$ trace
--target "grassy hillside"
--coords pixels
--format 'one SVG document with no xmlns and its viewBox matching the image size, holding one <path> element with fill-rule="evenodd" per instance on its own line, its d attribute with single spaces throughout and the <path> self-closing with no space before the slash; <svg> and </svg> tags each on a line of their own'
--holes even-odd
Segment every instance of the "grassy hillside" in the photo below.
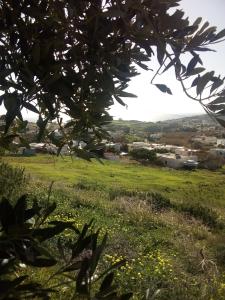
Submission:
<svg viewBox="0 0 225 300">
<path fill-rule="evenodd" d="M 225 212 L 224 208 L 225 198 L 224 174 L 223 170 L 217 172 L 199 171 L 178 171 L 118 162 L 104 161 L 104 165 L 94 161 L 90 163 L 82 160 L 66 158 L 56 158 L 45 155 L 33 157 L 15 157 L 5 158 L 12 164 L 26 167 L 26 173 L 31 174 L 32 184 L 26 190 L 42 201 L 46 200 L 48 187 L 51 181 L 55 181 L 50 199 L 57 202 L 59 208 L 52 219 L 70 220 L 74 221 L 78 227 L 93 218 L 97 227 L 102 227 L 102 235 L 106 230 L 110 236 L 106 253 L 101 264 L 107 264 L 115 261 L 122 257 L 127 257 L 127 265 L 116 273 L 116 279 L 121 286 L 123 290 L 133 290 L 135 294 L 134 299 L 142 299 L 148 288 L 151 299 L 197 299 L 224 299 L 225 289 L 225 249 L 224 234 Z M 66 299 L 64 294 L 59 299 Z"/>
<path fill-rule="evenodd" d="M 124 162 L 103 160 L 102 164 L 94 160 L 91 163 L 83 160 L 69 157 L 58 158 L 53 156 L 43 155 L 44 156 L 26 157 L 11 157 L 5 160 L 13 164 L 25 167 L 26 171 L 39 178 L 49 182 L 54 181 L 71 185 L 82 184 L 94 189 L 106 190 L 121 189 L 143 191 L 147 191 L 151 190 L 160 192 L 176 201 L 186 200 L 198 202 L 199 201 L 207 205 L 211 205 L 214 207 L 224 207 L 225 197 L 225 188 L 224 184 L 225 178 L 225 171 L 221 170 L 217 172 L 210 172 L 206 170 L 189 171 L 185 171 L 154 167 L 146 167 L 136 163 L 130 163 Z"/>
</svg>

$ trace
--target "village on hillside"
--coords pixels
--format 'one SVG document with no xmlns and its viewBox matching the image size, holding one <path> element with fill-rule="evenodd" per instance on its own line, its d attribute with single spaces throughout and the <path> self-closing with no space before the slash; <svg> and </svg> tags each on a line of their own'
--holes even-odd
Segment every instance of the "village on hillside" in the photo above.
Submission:
<svg viewBox="0 0 225 300">
<path fill-rule="evenodd" d="M 155 160 L 143 159 L 138 161 L 147 163 L 156 164 L 163 167 L 178 169 L 189 169 L 204 168 L 212 170 L 219 168 L 225 164 L 225 135 L 222 128 L 211 120 L 206 117 L 199 117 L 187 118 L 154 123 L 148 123 L 136 121 L 114 121 L 105 127 L 110 137 L 110 138 L 101 141 L 93 153 L 101 158 L 112 160 L 133 160 L 132 152 L 144 149 L 146 151 L 153 152 L 157 155 Z M 59 146 L 50 140 L 46 140 L 43 142 L 37 142 L 38 127 L 34 122 L 29 122 L 21 134 L 28 141 L 28 145 L 20 145 L 19 139 L 14 142 L 13 155 L 21 155 L 26 156 L 35 155 L 38 153 L 49 153 L 55 155 L 59 153 Z M 82 140 L 74 140 L 71 145 L 65 144 L 60 148 L 60 154 L 65 155 L 70 155 L 72 148 L 85 149 L 87 144 Z M 56 124 L 52 123 L 47 128 L 50 133 L 54 135 L 54 139 L 59 141 L 63 134 L 57 128 Z M 3 115 L 0 119 L 0 129 L 5 123 Z"/>
</svg>

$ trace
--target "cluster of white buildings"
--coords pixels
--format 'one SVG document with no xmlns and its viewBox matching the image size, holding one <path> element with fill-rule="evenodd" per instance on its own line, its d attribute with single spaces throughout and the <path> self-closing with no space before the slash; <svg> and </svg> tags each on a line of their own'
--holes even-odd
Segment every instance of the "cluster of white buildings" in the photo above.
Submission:
<svg viewBox="0 0 225 300">
<path fill-rule="evenodd" d="M 197 136 L 192 138 L 191 141 L 192 143 L 196 143 L 202 146 L 225 146 L 225 139 L 223 138 L 218 138 L 215 136 L 207 136 L 201 135 L 203 136 Z"/>
<path fill-rule="evenodd" d="M 37 153 L 47 153 L 56 155 L 58 152 L 58 147 L 55 145 L 51 143 L 30 143 L 29 146 L 29 148 L 25 147 L 19 147 L 17 154 L 24 155 L 34 155 Z M 79 149 L 83 149 L 86 145 L 86 143 L 82 141 L 78 142 L 79 141 L 73 141 L 73 145 L 70 148 L 68 144 L 65 144 L 60 150 L 60 154 L 64 155 L 68 155 L 71 153 L 71 149 L 72 147 L 76 147 Z"/>
<path fill-rule="evenodd" d="M 150 150 L 160 150 L 157 154 L 158 159 L 163 165 L 168 167 L 177 169 L 185 167 L 196 168 L 198 165 L 198 153 L 200 150 L 189 149 L 183 146 L 167 145 L 153 143 L 141 142 L 135 142 L 128 145 L 129 151 L 133 149 L 137 149 L 144 148 Z M 207 146 L 205 153 L 207 158 L 210 153 L 211 158 L 215 158 L 225 162 L 225 139 L 212 136 L 200 136 L 192 139 L 192 142 L 196 142 L 202 145 Z M 166 151 L 160 151 L 161 149 Z"/>
<path fill-rule="evenodd" d="M 146 141 L 142 142 L 135 142 L 128 144 L 128 152 L 134 149 L 139 149 L 143 148 L 149 150 L 156 150 L 158 160 L 163 166 L 171 168 L 178 169 L 185 167 L 190 168 L 197 168 L 198 164 L 198 154 L 199 150 L 189 149 L 183 146 L 170 145 L 155 143 L 150 143 Z M 225 161 L 225 139 L 219 139 L 213 136 L 201 136 L 192 138 L 192 142 L 200 143 L 202 145 L 207 145 L 208 149 L 206 152 L 214 157 Z M 18 154 L 25 155 L 34 155 L 41 152 L 45 153 L 56 154 L 58 153 L 58 147 L 53 144 L 49 143 L 31 143 L 29 149 L 24 147 L 19 148 Z M 109 159 L 117 159 L 127 153 L 122 152 L 121 143 L 108 143 L 103 141 L 105 153 L 105 157 Z M 71 153 L 71 149 L 68 145 L 64 145 L 61 150 L 60 153 L 64 155 L 67 155 Z M 87 145 L 83 142 L 73 141 L 73 146 L 82 149 Z M 115 150 L 114 154 L 110 153 L 113 148 Z"/>
<path fill-rule="evenodd" d="M 158 159 L 164 166 L 177 169 L 185 167 L 195 168 L 199 165 L 198 164 L 197 150 L 188 149 L 188 148 L 182 146 L 168 145 L 159 144 L 153 143 L 139 142 L 135 142 L 131 144 L 128 144 L 129 151 L 135 149 L 143 148 L 149 150 L 154 150 L 159 151 L 157 154 Z M 165 153 L 161 153 L 160 152 L 160 150 L 164 150 L 163 152 L 165 151 Z"/>
</svg>

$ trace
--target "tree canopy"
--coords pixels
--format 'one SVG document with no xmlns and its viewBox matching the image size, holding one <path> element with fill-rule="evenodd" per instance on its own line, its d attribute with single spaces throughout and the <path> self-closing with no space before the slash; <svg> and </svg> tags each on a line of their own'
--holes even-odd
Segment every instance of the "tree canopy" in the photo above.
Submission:
<svg viewBox="0 0 225 300">
<path fill-rule="evenodd" d="M 40 140 L 43 134 L 46 125 L 49 121 L 57 120 L 59 126 L 63 132 L 62 114 L 66 114 L 71 120 L 66 126 L 71 128 L 68 138 L 81 138 L 87 142 L 96 139 L 100 139 L 104 133 L 101 126 L 111 119 L 107 109 L 116 101 L 124 106 L 123 97 L 136 97 L 126 91 L 131 78 L 138 75 L 137 65 L 147 71 L 151 66 L 151 60 L 158 59 L 159 69 L 155 71 L 151 83 L 164 93 L 172 94 L 170 88 L 163 84 L 155 83 L 155 77 L 173 67 L 175 71 L 175 77 L 181 84 L 185 93 L 201 104 L 207 112 L 214 116 L 225 127 L 225 112 L 224 105 L 225 99 L 224 78 L 215 75 L 214 71 L 207 72 L 202 65 L 202 61 L 199 54 L 203 51 L 210 51 L 210 46 L 223 40 L 225 36 L 225 30 L 217 32 L 216 27 L 210 27 L 208 22 L 203 23 L 200 17 L 192 24 L 179 7 L 180 0 L 100 0 L 93 1 L 79 0 L 20 0 L 0 0 L 0 88 L 0 105 L 4 104 L 6 110 L 4 135 L 8 134 L 15 119 L 24 120 L 20 111 L 24 108 L 39 115 L 37 124 L 40 129 Z M 185 54 L 189 55 L 189 64 L 182 62 Z"/>
</svg>

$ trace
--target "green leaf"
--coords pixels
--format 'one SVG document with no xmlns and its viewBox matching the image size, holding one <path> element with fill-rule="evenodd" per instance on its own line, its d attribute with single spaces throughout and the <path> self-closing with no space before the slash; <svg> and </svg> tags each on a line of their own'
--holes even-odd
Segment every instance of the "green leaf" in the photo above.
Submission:
<svg viewBox="0 0 225 300">
<path fill-rule="evenodd" d="M 225 104 L 216 104 L 218 105 L 214 104 L 208 104 L 207 107 L 211 110 L 215 112 L 219 110 L 224 110 L 225 108 Z"/>
<path fill-rule="evenodd" d="M 198 17 L 193 24 L 193 26 L 198 26 L 202 21 L 202 17 Z"/>
<path fill-rule="evenodd" d="M 91 162 L 92 155 L 91 154 L 91 153 L 85 150 L 77 148 L 78 147 L 72 147 L 71 149 L 77 157 L 79 157 L 88 161 Z"/>
<path fill-rule="evenodd" d="M 122 105 L 122 106 L 126 106 L 126 105 L 121 98 L 116 95 L 114 95 L 114 96 L 118 103 Z"/>
<path fill-rule="evenodd" d="M 197 85 L 199 78 L 200 80 L 200 75 L 198 75 L 193 81 L 191 87 L 193 87 Z"/>
<path fill-rule="evenodd" d="M 7 133 L 10 126 L 17 115 L 20 111 L 20 100 L 16 92 L 13 93 L 4 95 L 4 105 L 7 111 L 5 117 L 6 124 L 5 127 L 5 133 Z"/>
<path fill-rule="evenodd" d="M 39 113 L 39 118 L 36 123 L 39 128 L 39 131 L 37 139 L 39 141 L 41 140 L 44 134 L 47 124 L 49 120 L 49 117 L 48 117 L 44 120 L 40 114 Z"/>
<path fill-rule="evenodd" d="M 15 218 L 16 218 L 16 222 L 18 225 L 22 225 L 24 223 L 25 219 L 25 213 L 27 205 L 26 196 L 27 195 L 24 195 L 22 196 L 18 199 L 14 208 Z"/>
<path fill-rule="evenodd" d="M 166 72 L 169 68 L 175 65 L 178 59 L 177 57 L 175 58 L 169 62 L 169 63 L 165 68 L 162 73 Z"/>
<path fill-rule="evenodd" d="M 219 97 L 214 100 L 209 103 L 211 104 L 218 104 L 225 103 L 225 97 Z"/>
<path fill-rule="evenodd" d="M 100 257 L 102 253 L 105 248 L 108 236 L 106 233 L 103 238 L 102 243 L 97 247 L 92 256 L 90 267 L 90 275 L 92 276 L 94 273 L 98 264 Z"/>
<path fill-rule="evenodd" d="M 165 55 L 166 49 L 166 43 L 163 42 L 159 42 L 157 46 L 157 58 L 160 65 L 162 65 Z"/>
<path fill-rule="evenodd" d="M 10 69 L 11 70 L 6 70 L 0 71 L 0 79 L 2 77 L 3 78 L 7 77 L 9 75 L 14 71 Z"/>
<path fill-rule="evenodd" d="M 186 74 L 185 75 L 187 76 L 192 72 L 199 60 L 197 55 L 195 55 L 191 60 L 188 65 L 187 68 Z"/>
<path fill-rule="evenodd" d="M 143 69 L 147 71 L 149 70 L 149 67 L 146 65 L 140 62 L 137 62 L 136 60 L 136 64 Z"/>
<path fill-rule="evenodd" d="M 126 261 L 126 259 L 124 259 L 120 260 L 120 261 L 113 264 L 106 270 L 101 274 L 98 276 L 98 279 L 102 278 L 104 276 L 108 273 L 112 271 L 113 270 L 118 269 L 120 267 L 125 265 Z"/>
<path fill-rule="evenodd" d="M 124 12 L 123 12 L 117 8 L 114 8 L 113 7 L 109 8 L 105 13 L 104 11 L 103 16 L 110 17 L 124 17 Z"/>
<path fill-rule="evenodd" d="M 21 146 L 25 147 L 29 149 L 30 149 L 30 147 L 29 143 L 27 139 L 22 137 L 22 136 L 17 137 L 19 138 Z"/>
<path fill-rule="evenodd" d="M 163 84 L 155 84 L 155 85 L 161 92 L 170 94 L 171 96 L 172 94 L 171 90 L 165 85 Z"/>
<path fill-rule="evenodd" d="M 32 260 L 27 261 L 25 262 L 31 266 L 43 268 L 44 267 L 49 267 L 53 266 L 58 262 L 53 258 L 40 257 L 36 257 Z"/>
<path fill-rule="evenodd" d="M 196 31 L 198 28 L 198 26 L 194 26 L 194 25 L 192 26 L 188 26 L 182 29 L 178 30 L 173 33 L 173 37 L 178 38 L 183 38 L 188 35 L 193 34 L 195 30 Z"/>
<path fill-rule="evenodd" d="M 107 290 L 111 285 L 113 281 L 114 277 L 114 273 L 112 272 L 110 273 L 106 276 L 101 284 L 100 289 L 99 291 L 102 292 L 105 290 Z"/>
<path fill-rule="evenodd" d="M 72 225 L 74 223 L 72 222 L 60 222 L 60 221 L 56 223 L 55 226 L 50 227 L 46 228 L 42 228 L 36 229 L 34 230 L 33 235 L 35 237 L 40 241 L 42 242 L 51 238 L 57 235 L 62 232 L 66 229 L 74 229 Z"/>
<path fill-rule="evenodd" d="M 2 105 L 4 98 L 5 94 L 4 94 L 0 96 L 0 107 Z"/>
<path fill-rule="evenodd" d="M 208 21 L 206 21 L 201 28 L 198 33 L 199 34 L 200 34 L 210 25 Z"/>
<path fill-rule="evenodd" d="M 70 222 L 56 221 L 52 221 L 50 222 L 49 223 L 49 224 L 57 226 L 63 226 L 68 229 L 70 229 L 76 233 L 76 234 L 80 234 L 80 231 L 74 226 L 74 222 Z"/>
<path fill-rule="evenodd" d="M 225 37 L 225 29 L 222 30 L 217 34 L 213 40 L 216 40 L 221 39 Z"/>
<path fill-rule="evenodd" d="M 43 210 L 42 211 L 41 216 L 42 214 L 41 224 L 44 223 L 44 222 L 51 213 L 52 215 L 52 213 L 56 208 L 56 204 L 54 201 L 53 203 L 49 205 Z"/>
<path fill-rule="evenodd" d="M 79 272 L 77 276 L 76 285 L 76 292 L 81 294 L 82 295 L 88 295 L 88 281 L 87 283 L 88 277 L 90 281 L 90 279 L 88 275 L 89 265 L 89 261 L 88 259 L 84 259 L 82 262 L 82 264 Z"/>
<path fill-rule="evenodd" d="M 24 102 L 23 105 L 23 107 L 35 113 L 39 114 L 39 112 L 37 108 L 32 104 L 28 102 Z"/>
<path fill-rule="evenodd" d="M 206 68 L 201 67 L 197 67 L 199 68 L 196 68 L 190 71 L 188 74 L 186 72 L 186 76 L 191 76 L 196 75 L 206 70 L 204 69 Z"/>
<path fill-rule="evenodd" d="M 212 52 L 216 52 L 216 50 L 205 47 L 195 47 L 195 51 L 206 52 L 211 51 Z"/>
<path fill-rule="evenodd" d="M 10 291 L 15 291 L 15 288 L 21 284 L 24 280 L 28 278 L 28 276 L 21 276 L 17 278 L 10 281 L 11 280 L 4 280 L 2 279 L 0 283 L 1 283 L 1 299 L 7 299 L 9 294 L 10 294 Z"/>
<path fill-rule="evenodd" d="M 216 27 L 211 27 L 209 28 L 202 33 L 202 30 L 199 31 L 192 39 L 189 43 L 188 46 L 189 50 L 190 48 L 196 50 L 198 50 L 195 48 L 201 46 L 204 41 L 206 40 L 209 35 L 209 34 L 213 33 L 216 29 Z"/>
<path fill-rule="evenodd" d="M 167 93 L 171 95 L 172 95 L 172 93 L 170 89 L 168 87 L 167 89 Z"/>
<path fill-rule="evenodd" d="M 40 45 L 39 41 L 36 41 L 33 47 L 32 52 L 32 57 L 34 65 L 38 65 L 40 61 Z"/>
<path fill-rule="evenodd" d="M 196 89 L 197 95 L 203 94 L 202 93 L 204 89 L 208 83 L 210 81 L 211 81 L 214 74 L 214 71 L 210 72 L 208 72 L 201 77 L 199 79 L 197 83 L 197 85 Z"/>
<path fill-rule="evenodd" d="M 163 84 L 155 84 L 156 87 L 162 92 L 167 93 L 167 86 Z"/>
<path fill-rule="evenodd" d="M 0 222 L 3 230 L 7 232 L 10 227 L 15 224 L 16 220 L 14 210 L 12 206 L 7 199 L 3 199 L 0 203 Z"/>
<path fill-rule="evenodd" d="M 118 91 L 120 92 L 117 92 L 117 95 L 121 97 L 136 98 L 138 97 L 134 94 L 122 91 Z"/>
<path fill-rule="evenodd" d="M 120 296 L 119 299 L 120 300 L 128 300 L 132 298 L 133 294 L 134 293 L 127 293 L 125 294 Z"/>
<path fill-rule="evenodd" d="M 216 78 L 216 79 L 213 84 L 210 90 L 210 94 L 211 93 L 218 88 L 224 83 L 224 80 L 220 79 L 221 78 Z"/>
<path fill-rule="evenodd" d="M 225 121 L 223 117 L 214 115 L 214 116 L 219 124 L 223 127 L 225 128 Z"/>
</svg>

